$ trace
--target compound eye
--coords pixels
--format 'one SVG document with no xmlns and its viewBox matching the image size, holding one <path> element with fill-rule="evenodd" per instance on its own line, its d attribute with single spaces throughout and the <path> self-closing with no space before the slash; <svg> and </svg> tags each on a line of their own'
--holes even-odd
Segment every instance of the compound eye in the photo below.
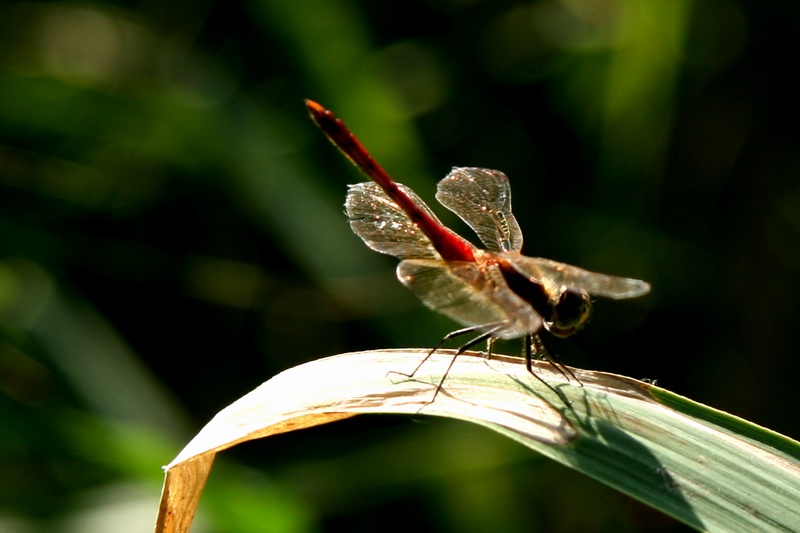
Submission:
<svg viewBox="0 0 800 533">
<path fill-rule="evenodd" d="M 562 338 L 570 336 L 578 331 L 588 322 L 592 311 L 591 302 L 588 294 L 567 288 L 562 291 L 558 298 L 552 306 L 551 320 L 545 323 L 545 327 L 553 334 Z"/>
</svg>

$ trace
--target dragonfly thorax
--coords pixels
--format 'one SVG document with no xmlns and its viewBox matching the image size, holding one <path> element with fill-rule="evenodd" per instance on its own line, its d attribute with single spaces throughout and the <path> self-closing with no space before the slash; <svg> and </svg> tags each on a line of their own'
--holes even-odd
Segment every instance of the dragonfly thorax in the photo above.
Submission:
<svg viewBox="0 0 800 533">
<path fill-rule="evenodd" d="M 499 266 L 506 282 L 512 291 L 535 310 L 542 318 L 542 324 L 547 331 L 556 336 L 563 338 L 568 337 L 580 330 L 589 320 L 592 311 L 591 300 L 588 293 L 572 288 L 547 281 L 539 282 L 523 276 L 507 262 L 501 262 Z"/>
<path fill-rule="evenodd" d="M 538 281 L 523 275 L 507 260 L 499 260 L 497 264 L 507 285 L 514 293 L 531 307 L 542 319 L 542 324 L 547 331 L 556 336 L 563 338 L 570 336 L 580 330 L 588 321 L 591 315 L 592 308 L 589 294 L 583 291 L 557 284 L 549 280 Z"/>
</svg>

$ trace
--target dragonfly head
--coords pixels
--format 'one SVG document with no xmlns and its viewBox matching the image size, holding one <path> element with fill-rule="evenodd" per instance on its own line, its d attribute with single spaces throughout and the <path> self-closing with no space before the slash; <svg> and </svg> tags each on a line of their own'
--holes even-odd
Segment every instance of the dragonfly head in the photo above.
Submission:
<svg viewBox="0 0 800 533">
<path fill-rule="evenodd" d="M 550 297 L 550 313 L 544 323 L 545 328 L 554 335 L 563 338 L 568 337 L 580 330 L 588 321 L 591 315 L 592 309 L 590 298 L 587 293 L 562 286 L 558 293 Z"/>
</svg>

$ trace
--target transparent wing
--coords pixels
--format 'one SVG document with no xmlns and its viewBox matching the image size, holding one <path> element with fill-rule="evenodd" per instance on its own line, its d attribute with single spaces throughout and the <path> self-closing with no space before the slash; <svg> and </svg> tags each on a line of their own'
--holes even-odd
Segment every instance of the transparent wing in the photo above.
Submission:
<svg viewBox="0 0 800 533">
<path fill-rule="evenodd" d="M 488 250 L 496 252 L 511 251 L 518 251 L 522 248 L 523 238 L 519 226 L 511 210 L 511 193 L 508 179 L 504 173 L 494 170 L 478 168 L 463 168 L 455 167 L 438 185 L 436 197 L 440 203 L 455 213 L 474 230 Z"/>
<path fill-rule="evenodd" d="M 409 259 L 401 262 L 397 268 L 397 275 L 400 281 L 412 291 L 428 307 L 449 317 L 467 327 L 474 327 L 483 332 L 494 330 L 492 336 L 507 339 L 517 338 L 538 331 L 543 321 L 533 308 L 509 290 L 497 266 L 487 266 L 469 262 L 448 262 L 436 260 Z"/>
<path fill-rule="evenodd" d="M 577 267 L 543 258 L 533 258 L 510 253 L 501 255 L 510 261 L 514 268 L 522 274 L 546 286 L 551 285 L 557 287 L 564 286 L 594 295 L 615 299 L 623 299 L 636 297 L 646 294 L 650 289 L 650 285 L 646 282 L 637 279 L 625 278 L 591 272 Z"/>
<path fill-rule="evenodd" d="M 366 182 L 350 186 L 345 204 L 346 211 L 352 230 L 373 250 L 400 258 L 418 258 L 441 259 L 431 242 L 408 217 L 404 211 L 388 197 L 376 183 Z M 402 184 L 397 184 L 405 193 L 437 222 L 436 216 L 424 202 L 410 189 Z"/>
</svg>

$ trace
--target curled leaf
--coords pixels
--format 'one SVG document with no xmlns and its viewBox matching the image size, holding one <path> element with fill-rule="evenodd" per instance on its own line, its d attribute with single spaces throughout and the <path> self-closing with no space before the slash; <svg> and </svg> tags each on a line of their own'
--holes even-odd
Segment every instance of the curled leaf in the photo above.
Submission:
<svg viewBox="0 0 800 533">
<path fill-rule="evenodd" d="M 581 383 L 566 378 L 547 363 L 534 363 L 537 376 L 559 391 L 559 395 L 528 373 L 522 359 L 469 352 L 458 356 L 434 402 L 430 400 L 454 353 L 438 350 L 411 380 L 401 372 L 410 372 L 428 352 L 424 350 L 380 350 L 339 355 L 307 363 L 281 373 L 219 412 L 167 467 L 156 532 L 187 532 L 216 453 L 245 441 L 322 424 L 365 413 L 425 414 L 474 422 L 501 433 L 549 457 L 593 477 L 700 530 L 792 531 L 800 528 L 800 510 L 796 504 L 800 488 L 800 445 L 788 438 L 642 382 L 611 374 L 572 369 Z"/>
</svg>

